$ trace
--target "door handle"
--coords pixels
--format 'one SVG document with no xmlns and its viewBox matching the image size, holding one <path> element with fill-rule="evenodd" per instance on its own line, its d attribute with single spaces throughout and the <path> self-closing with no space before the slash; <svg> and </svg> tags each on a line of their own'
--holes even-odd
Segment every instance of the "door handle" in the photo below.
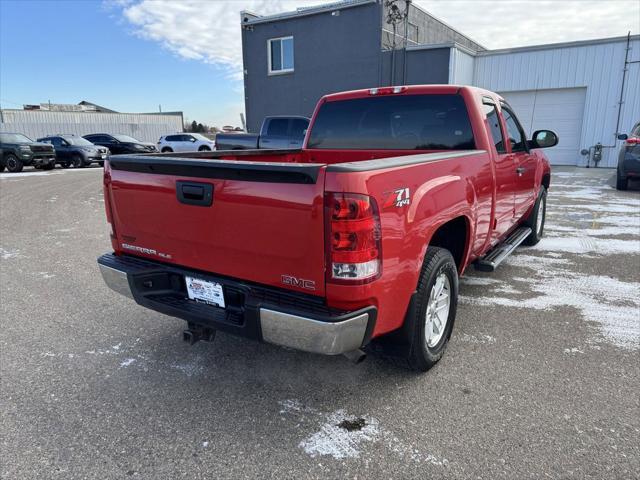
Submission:
<svg viewBox="0 0 640 480">
<path fill-rule="evenodd" d="M 523 167 L 519 167 L 515 169 L 518 176 L 522 176 L 525 172 L 526 170 L 527 169 Z"/>
<path fill-rule="evenodd" d="M 209 184 L 178 181 L 176 183 L 176 194 L 179 202 L 187 205 L 204 206 L 211 206 L 213 199 L 213 185 Z"/>
</svg>

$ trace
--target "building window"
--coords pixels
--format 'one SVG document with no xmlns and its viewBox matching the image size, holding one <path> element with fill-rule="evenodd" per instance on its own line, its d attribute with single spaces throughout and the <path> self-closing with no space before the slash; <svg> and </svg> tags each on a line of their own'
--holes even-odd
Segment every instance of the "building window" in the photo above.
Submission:
<svg viewBox="0 0 640 480">
<path fill-rule="evenodd" d="M 408 40 L 417 43 L 419 43 L 419 28 L 417 25 L 413 24 L 410 22 L 408 22 L 408 29 L 407 36 Z"/>
<path fill-rule="evenodd" d="M 289 73 L 294 71 L 294 56 L 293 37 L 282 37 L 268 40 L 268 60 L 269 74 L 276 74 Z"/>
</svg>

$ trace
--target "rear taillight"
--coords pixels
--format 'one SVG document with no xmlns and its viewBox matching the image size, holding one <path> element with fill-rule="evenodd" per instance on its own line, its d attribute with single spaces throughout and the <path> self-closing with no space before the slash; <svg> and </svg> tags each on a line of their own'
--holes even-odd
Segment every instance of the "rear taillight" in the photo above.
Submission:
<svg viewBox="0 0 640 480">
<path fill-rule="evenodd" d="M 629 145 L 636 145 L 640 144 L 640 138 L 638 137 L 631 137 L 626 139 L 625 143 Z"/>
<path fill-rule="evenodd" d="M 375 200 L 369 196 L 358 194 L 327 193 L 325 197 L 325 211 L 327 238 L 327 281 L 337 283 L 361 284 L 369 282 L 379 277 L 381 273 L 381 230 L 378 209 Z"/>
</svg>

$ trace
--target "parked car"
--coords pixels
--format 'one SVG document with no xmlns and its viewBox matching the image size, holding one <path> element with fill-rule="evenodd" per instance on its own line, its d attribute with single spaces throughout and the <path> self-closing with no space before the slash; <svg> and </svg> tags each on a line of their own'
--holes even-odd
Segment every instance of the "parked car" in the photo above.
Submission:
<svg viewBox="0 0 640 480">
<path fill-rule="evenodd" d="M 625 141 L 620 150 L 618 160 L 616 182 L 616 188 L 619 190 L 626 190 L 628 187 L 628 182 L 630 178 L 640 178 L 640 121 L 633 128 L 630 134 L 620 134 L 617 139 Z"/>
<path fill-rule="evenodd" d="M 157 144 L 157 149 L 161 152 L 165 153 L 170 152 L 203 151 L 210 151 L 215 149 L 215 142 L 200 134 L 196 133 L 184 133 L 180 134 L 161 136 Z"/>
<path fill-rule="evenodd" d="M 260 134 L 226 133 L 217 134 L 216 139 L 217 150 L 261 149 L 301 149 L 305 134 L 309 124 L 309 119 L 305 117 L 291 116 L 271 116 L 265 118 L 261 126 Z"/>
<path fill-rule="evenodd" d="M 320 99 L 302 150 L 285 152 L 262 151 L 212 152 L 206 159 L 135 156 L 111 157 L 104 167 L 105 207 L 114 251 L 97 259 L 107 285 L 146 307 L 188 321 L 185 340 L 212 339 L 216 329 L 310 352 L 361 359 L 366 345 L 422 372 L 442 358 L 457 315 L 458 279 L 473 262 L 478 269 L 492 271 L 520 244 L 535 245 L 543 235 L 551 166 L 541 148 L 554 146 L 559 139 L 552 131 L 538 130 L 529 141 L 512 108 L 498 94 L 472 87 L 424 85 L 420 86 L 375 88 L 329 95 Z"/>
<path fill-rule="evenodd" d="M 10 172 L 16 173 L 22 171 L 24 166 L 32 166 L 45 170 L 49 170 L 55 168 L 55 152 L 53 146 L 49 144 L 36 142 L 24 135 L 19 133 L 0 133 L 0 173 L 6 169 Z"/>
<path fill-rule="evenodd" d="M 144 153 L 151 153 L 157 151 L 155 146 L 151 143 L 146 143 L 138 140 L 128 135 L 120 134 L 116 134 L 112 135 L 108 134 L 91 134 L 83 136 L 85 139 L 96 145 L 105 147 L 109 150 L 111 154 Z"/>
<path fill-rule="evenodd" d="M 56 162 L 64 168 L 71 166 L 78 168 L 82 168 L 90 165 L 95 162 L 102 166 L 110 151 L 105 147 L 98 146 L 93 144 L 85 138 L 70 134 L 61 134 L 38 139 L 39 142 L 48 143 L 54 145 L 56 156 Z"/>
</svg>

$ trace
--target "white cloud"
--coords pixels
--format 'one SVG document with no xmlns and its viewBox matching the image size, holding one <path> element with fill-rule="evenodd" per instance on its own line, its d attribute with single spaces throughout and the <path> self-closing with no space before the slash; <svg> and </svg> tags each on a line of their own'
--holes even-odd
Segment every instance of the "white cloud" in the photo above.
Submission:
<svg viewBox="0 0 640 480">
<path fill-rule="evenodd" d="M 501 48 L 619 36 L 626 35 L 630 29 L 634 35 L 640 31 L 640 3 L 636 0 L 542 0 L 538 1 L 524 0 L 498 0 L 494 1 L 464 0 L 414 0 L 414 2 L 437 17 L 488 48 Z"/>
<path fill-rule="evenodd" d="M 542 0 L 538 1 L 526 0 L 414 0 L 414 2 L 463 33 L 489 48 L 499 48 L 624 35 L 629 30 L 637 34 L 640 26 L 640 3 L 636 0 Z M 142 0 L 106 0 L 109 6 L 120 10 L 123 17 L 133 28 L 135 34 L 158 43 L 180 57 L 212 64 L 238 80 L 242 78 L 241 32 L 239 12 L 243 9 L 264 15 L 294 10 L 299 7 L 327 3 L 322 0 L 190 0 L 174 1 Z"/>
<path fill-rule="evenodd" d="M 205 1 L 201 0 L 164 1 L 152 0 L 112 0 L 107 3 L 108 7 L 121 10 L 122 16 L 133 28 L 133 32 L 142 38 L 157 42 L 170 51 L 182 58 L 199 61 L 216 66 L 238 81 L 242 78 L 242 66 L 240 16 L 240 11 L 245 10 L 253 11 L 263 15 L 292 10 L 305 5 L 321 3 L 316 0 L 250 0 L 246 1 L 228 0 Z"/>
</svg>

